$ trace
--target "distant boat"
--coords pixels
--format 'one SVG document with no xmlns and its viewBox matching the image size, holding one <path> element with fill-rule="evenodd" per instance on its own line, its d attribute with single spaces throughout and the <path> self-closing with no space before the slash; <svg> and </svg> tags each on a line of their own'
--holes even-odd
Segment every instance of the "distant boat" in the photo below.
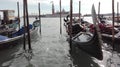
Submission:
<svg viewBox="0 0 120 67">
<path fill-rule="evenodd" d="M 110 24 L 110 21 L 106 20 L 103 16 L 101 17 L 99 17 L 100 23 L 98 24 L 100 28 L 101 36 L 102 34 L 102 39 L 107 42 L 107 41 L 112 42 L 112 30 L 113 26 L 111 22 Z M 120 39 L 120 28 L 119 24 L 115 23 L 114 30 L 114 43 L 119 43 Z M 91 33 L 93 29 L 94 32 L 94 24 L 92 25 L 90 25 L 90 31 Z M 117 18 L 116 17 L 116 19 L 117 19 Z"/>
</svg>

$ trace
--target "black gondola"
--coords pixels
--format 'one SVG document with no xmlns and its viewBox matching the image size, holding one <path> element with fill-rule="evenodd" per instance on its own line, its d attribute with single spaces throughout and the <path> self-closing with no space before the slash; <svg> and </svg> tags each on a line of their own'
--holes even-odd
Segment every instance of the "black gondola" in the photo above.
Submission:
<svg viewBox="0 0 120 67">
<path fill-rule="evenodd" d="M 98 36 L 96 30 L 93 36 L 89 41 L 85 42 L 75 41 L 76 40 L 72 39 L 72 45 L 77 47 L 90 55 L 100 60 L 104 59 L 103 58 L 103 55 L 102 50 L 100 45 L 101 45 L 98 39 Z"/>
<path fill-rule="evenodd" d="M 96 18 L 97 20 L 95 10 L 94 5 L 92 8 L 92 16 L 95 27 L 95 31 L 93 35 L 90 40 L 89 40 L 85 42 L 83 42 L 79 41 L 79 38 L 78 37 L 83 33 L 81 33 L 82 31 L 78 31 L 80 32 L 76 34 L 78 35 L 73 36 L 73 35 L 72 33 L 73 38 L 72 36 L 72 46 L 76 47 L 85 52 L 89 54 L 89 55 L 98 59 L 101 60 L 103 59 L 103 55 L 102 48 L 101 47 L 102 43 L 100 39 L 101 39 L 100 36 L 99 30 L 96 23 L 97 23 Z M 70 38 L 68 38 L 68 42 L 70 43 Z M 74 39 L 78 38 L 78 40 L 78 41 Z M 69 28 L 67 26 L 66 26 L 66 28 Z M 71 32 L 73 33 L 73 31 Z M 83 32 L 84 32 L 85 31 L 83 31 Z M 67 31 L 67 33 L 68 33 L 68 32 Z M 72 48 L 71 47 L 71 49 L 72 49 Z M 67 30 L 67 29 L 66 29 L 66 30 Z"/>
</svg>

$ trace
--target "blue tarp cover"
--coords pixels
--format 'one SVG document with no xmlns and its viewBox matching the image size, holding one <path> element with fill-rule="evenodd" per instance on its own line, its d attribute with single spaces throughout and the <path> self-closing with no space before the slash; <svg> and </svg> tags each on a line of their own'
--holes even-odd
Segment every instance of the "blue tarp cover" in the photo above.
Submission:
<svg viewBox="0 0 120 67">
<path fill-rule="evenodd" d="M 20 28 L 20 30 L 13 34 L 13 37 L 18 36 L 24 34 L 24 27 Z M 30 23 L 29 25 L 29 29 L 32 29 L 32 25 Z"/>
<path fill-rule="evenodd" d="M 8 37 L 0 35 L 0 41 L 3 40 L 9 39 L 8 38 Z"/>
</svg>

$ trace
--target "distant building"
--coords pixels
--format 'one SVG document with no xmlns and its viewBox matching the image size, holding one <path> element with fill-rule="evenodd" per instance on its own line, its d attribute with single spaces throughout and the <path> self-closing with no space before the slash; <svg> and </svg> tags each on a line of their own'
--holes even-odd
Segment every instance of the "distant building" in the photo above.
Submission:
<svg viewBox="0 0 120 67">
<path fill-rule="evenodd" d="M 69 14 L 69 12 L 67 12 L 63 9 L 61 12 L 61 14 Z M 60 12 L 58 11 L 54 14 L 60 14 Z"/>
<path fill-rule="evenodd" d="M 3 19 L 1 19 L 5 21 L 3 22 L 9 23 L 9 21 L 15 19 L 14 13 L 16 12 L 13 10 L 0 10 L 0 12 L 4 13 L 1 15 L 3 15 Z"/>
<path fill-rule="evenodd" d="M 54 3 L 55 2 L 51 1 L 52 5 L 52 15 L 54 15 L 55 11 L 54 7 Z"/>
</svg>

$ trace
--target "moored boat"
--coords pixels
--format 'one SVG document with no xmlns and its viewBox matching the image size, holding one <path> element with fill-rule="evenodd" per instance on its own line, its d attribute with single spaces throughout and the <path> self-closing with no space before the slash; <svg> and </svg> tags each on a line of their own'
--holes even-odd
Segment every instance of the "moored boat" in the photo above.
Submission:
<svg viewBox="0 0 120 67">
<path fill-rule="evenodd" d="M 82 50 L 92 56 L 100 60 L 102 60 L 103 59 L 101 47 L 99 42 L 97 33 L 96 31 L 90 40 L 89 38 L 89 40 L 85 42 L 81 42 L 79 38 L 78 40 L 73 39 L 72 41 L 72 45 L 77 47 L 81 50 Z"/>
<path fill-rule="evenodd" d="M 104 41 L 108 41 L 107 40 L 112 42 L 112 31 L 113 25 L 109 22 L 111 21 L 107 21 L 103 19 L 100 19 L 100 23 L 98 23 L 100 28 L 101 36 L 102 34 L 102 38 Z M 119 43 L 120 39 L 120 26 L 119 25 L 115 25 L 114 28 L 114 43 Z M 94 30 L 94 25 L 92 25 L 94 24 L 90 25 L 89 29 L 90 27 L 90 32 L 93 32 Z"/>
<path fill-rule="evenodd" d="M 79 30 L 79 32 L 78 32 L 74 35 L 73 33 L 72 36 L 72 40 L 71 38 L 72 42 L 72 46 L 76 46 L 75 47 L 80 49 L 81 50 L 85 52 L 91 56 L 96 58 L 100 60 L 104 59 L 103 58 L 103 55 L 101 46 L 102 44 L 100 38 L 100 34 L 98 34 L 99 29 L 98 31 L 97 27 L 95 27 L 96 30 L 95 31 L 93 35 L 92 35 L 88 32 L 87 31 Z M 82 42 L 81 40 L 85 39 L 83 38 L 85 37 L 79 38 L 82 34 L 84 34 L 88 36 L 88 39 L 86 41 Z M 95 18 L 96 14 L 95 15 L 95 10 L 96 9 L 92 8 L 93 20 L 97 19 Z M 94 21 L 94 25 L 96 25 L 96 23 L 98 22 Z M 68 38 L 68 42 L 70 43 L 70 38 Z M 73 25 L 75 26 L 73 22 L 72 26 L 74 29 L 75 27 L 73 27 Z M 68 26 L 64 26 L 67 28 L 68 30 Z M 76 31 L 78 29 L 80 28 L 76 28 Z M 71 32 L 74 33 L 74 31 Z M 68 34 L 70 33 L 68 32 L 67 32 Z"/>
<path fill-rule="evenodd" d="M 17 31 L 18 23 L 19 20 L 18 19 L 14 21 L 12 20 L 17 19 L 13 16 L 9 16 L 9 12 L 15 13 L 14 12 L 13 10 L 2 10 L 4 16 L 5 13 L 6 17 L 5 15 L 2 20 L 0 26 L 0 49 L 8 47 L 12 45 L 15 45 L 22 42 L 23 40 L 24 32 L 25 34 L 26 32 L 26 34 L 24 35 L 28 36 L 27 35 L 26 31 L 25 30 L 26 27 L 22 26 L 24 27 L 22 27 L 18 30 Z M 29 27 L 31 36 L 35 33 L 37 33 L 39 24 L 39 21 L 35 21 L 37 22 L 33 22 L 33 24 L 29 24 Z"/>
</svg>

